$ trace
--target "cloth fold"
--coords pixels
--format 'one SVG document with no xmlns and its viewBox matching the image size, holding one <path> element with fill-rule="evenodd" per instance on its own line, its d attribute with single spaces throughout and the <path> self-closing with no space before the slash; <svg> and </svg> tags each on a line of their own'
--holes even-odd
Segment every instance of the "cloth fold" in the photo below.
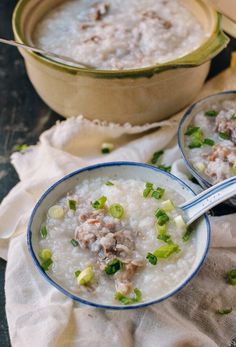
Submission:
<svg viewBox="0 0 236 347">
<path fill-rule="evenodd" d="M 6 309 L 12 345 L 18 347 L 38 346 L 49 347 L 91 347 L 109 346 L 120 347 L 151 347 L 155 346 L 170 347 L 230 346 L 236 338 L 236 301 L 235 288 L 226 283 L 225 273 L 236 266 L 236 214 L 219 217 L 210 217 L 212 228 L 212 247 L 206 260 L 198 275 L 179 293 L 165 302 L 140 310 L 134 310 L 127 312 L 108 311 L 89 308 L 74 302 L 49 285 L 36 270 L 27 249 L 26 238 L 26 226 L 33 207 L 40 196 L 51 184 L 66 174 L 81 167 L 101 162 L 123 160 L 127 161 L 148 162 L 155 151 L 164 149 L 163 164 L 172 166 L 172 173 L 187 182 L 197 193 L 201 188 L 189 180 L 189 173 L 184 164 L 178 149 L 176 137 L 178 123 L 182 115 L 182 112 L 166 121 L 143 126 L 139 126 L 108 124 L 97 121 L 91 122 L 80 116 L 58 123 L 40 136 L 39 143 L 25 151 L 12 154 L 12 162 L 21 180 L 10 192 L 0 205 L 0 256 L 8 260 L 6 272 Z M 236 74 L 232 69 L 228 69 L 206 84 L 199 98 L 215 92 L 236 88 Z M 112 142 L 115 146 L 114 151 L 104 157 L 100 152 L 102 142 Z M 216 309 L 231 306 L 235 309 L 230 315 L 221 317 L 216 314 Z"/>
</svg>

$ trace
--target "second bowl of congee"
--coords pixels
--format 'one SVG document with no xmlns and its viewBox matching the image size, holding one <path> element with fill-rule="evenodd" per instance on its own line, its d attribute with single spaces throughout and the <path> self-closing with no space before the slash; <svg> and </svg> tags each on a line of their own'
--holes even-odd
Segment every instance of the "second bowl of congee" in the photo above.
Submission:
<svg viewBox="0 0 236 347">
<path fill-rule="evenodd" d="M 187 228 L 182 214 L 178 206 L 194 195 L 186 185 L 170 174 L 147 165 L 134 163 L 110 163 L 83 169 L 64 178 L 47 191 L 36 206 L 31 219 L 28 232 L 28 239 L 30 250 L 37 267 L 46 279 L 63 292 L 74 299 L 97 307 L 120 308 L 138 307 L 160 301 L 177 292 L 189 281 L 199 268 L 207 252 L 209 241 L 209 228 L 207 217 L 203 217 L 192 228 Z"/>
<path fill-rule="evenodd" d="M 227 39 L 220 30 L 218 14 L 207 3 L 199 1 L 169 0 L 124 0 L 101 1 L 73 0 L 62 1 L 54 0 L 43 0 L 36 4 L 33 0 L 27 2 L 20 0 L 16 8 L 13 19 L 13 25 L 15 36 L 19 41 L 28 42 L 36 46 L 55 53 L 64 55 L 93 66 L 95 69 L 85 69 L 67 65 L 61 61 L 54 61 L 46 57 L 20 50 L 25 58 L 28 73 L 33 84 L 39 93 L 53 109 L 66 116 L 74 116 L 81 113 L 88 118 L 97 118 L 122 123 L 129 121 L 134 124 L 149 122 L 165 118 L 188 103 L 200 89 L 208 71 L 210 59 L 218 53 L 227 43 Z M 180 80 L 185 81 L 180 96 L 179 86 Z"/>
</svg>

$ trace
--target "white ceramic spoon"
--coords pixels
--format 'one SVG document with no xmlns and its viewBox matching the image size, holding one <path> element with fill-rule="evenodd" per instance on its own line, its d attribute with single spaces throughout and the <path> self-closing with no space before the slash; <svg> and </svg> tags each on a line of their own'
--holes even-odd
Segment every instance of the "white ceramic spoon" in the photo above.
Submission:
<svg viewBox="0 0 236 347">
<path fill-rule="evenodd" d="M 94 66 L 75 60 L 67 56 L 61 55 L 47 51 L 43 49 L 41 49 L 24 44 L 17 42 L 13 40 L 8 40 L 1 38 L 0 39 L 0 43 L 6 44 L 12 46 L 20 48 L 23 48 L 49 57 L 59 59 L 65 62 L 70 65 L 75 66 L 92 69 L 96 69 Z"/>
<path fill-rule="evenodd" d="M 215 185 L 199 194 L 190 200 L 186 202 L 178 207 L 184 212 L 184 218 L 187 225 L 191 224 L 194 221 L 199 217 L 212 208 L 222 202 L 236 195 L 236 175 Z"/>
</svg>

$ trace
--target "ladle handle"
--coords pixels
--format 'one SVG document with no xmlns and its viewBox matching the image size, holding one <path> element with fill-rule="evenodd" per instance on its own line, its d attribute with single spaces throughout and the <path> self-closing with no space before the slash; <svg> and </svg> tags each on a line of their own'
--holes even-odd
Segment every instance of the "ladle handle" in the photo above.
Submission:
<svg viewBox="0 0 236 347">
<path fill-rule="evenodd" d="M 215 185 L 199 194 L 195 197 L 189 201 L 179 206 L 184 212 L 185 220 L 188 225 L 190 224 L 199 217 L 212 208 L 217 205 L 235 195 L 236 195 L 236 175 Z"/>
</svg>

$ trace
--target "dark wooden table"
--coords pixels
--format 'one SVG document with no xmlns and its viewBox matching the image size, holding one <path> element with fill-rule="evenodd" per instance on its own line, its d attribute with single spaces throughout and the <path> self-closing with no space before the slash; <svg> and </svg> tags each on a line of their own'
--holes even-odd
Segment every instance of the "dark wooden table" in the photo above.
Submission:
<svg viewBox="0 0 236 347">
<path fill-rule="evenodd" d="M 0 202 L 18 180 L 17 174 L 10 163 L 10 157 L 15 145 L 24 143 L 29 144 L 35 144 L 40 134 L 46 129 L 52 126 L 58 120 L 62 118 L 47 107 L 34 91 L 26 75 L 23 60 L 17 50 L 13 48 L 1 45 L 0 48 Z M 10 346 L 10 342 L 5 312 L 4 277 L 5 274 L 6 262 L 0 259 L 0 347 L 6 347 Z M 17 2 L 16 0 L 0 0 L 0 37 L 9 38 L 13 38 L 11 27 L 11 18 L 14 7 Z M 236 40 L 232 39 L 229 45 L 218 57 L 214 59 L 210 73 L 209 78 L 216 74 L 229 65 L 231 51 L 236 49 Z M 220 215 L 223 211 L 223 207 L 214 211 Z M 227 210 L 228 213 L 232 211 Z"/>
</svg>

